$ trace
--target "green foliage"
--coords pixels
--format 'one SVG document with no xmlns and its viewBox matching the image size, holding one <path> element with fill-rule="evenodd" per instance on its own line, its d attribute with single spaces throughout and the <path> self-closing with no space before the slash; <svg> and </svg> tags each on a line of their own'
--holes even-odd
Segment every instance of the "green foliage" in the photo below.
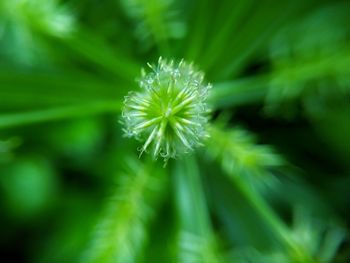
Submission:
<svg viewBox="0 0 350 263">
<path fill-rule="evenodd" d="M 271 46 L 271 54 L 274 65 L 274 70 L 271 78 L 269 91 L 266 98 L 267 110 L 271 112 L 277 110 L 279 104 L 286 103 L 302 97 L 307 107 L 312 107 L 307 97 L 314 96 L 331 97 L 329 93 L 336 89 L 335 93 L 340 97 L 349 95 L 349 83 L 350 85 L 349 72 L 350 54 L 348 37 L 349 29 L 346 25 L 350 8 L 349 4 L 341 3 L 337 3 L 323 7 L 286 28 L 276 36 Z M 322 31 L 322 34 L 313 34 L 311 33 Z"/>
<path fill-rule="evenodd" d="M 267 172 L 270 168 L 282 166 L 283 162 L 280 156 L 273 151 L 270 146 L 257 145 L 254 140 L 251 134 L 242 129 L 231 129 L 226 131 L 219 127 L 213 126 L 210 129 L 210 139 L 207 144 L 211 157 L 220 161 L 223 169 L 234 176 L 237 176 L 243 174 L 251 174 L 262 175 Z"/>
<path fill-rule="evenodd" d="M 147 240 L 147 226 L 155 216 L 155 208 L 161 199 L 166 185 L 164 170 L 155 167 L 151 163 L 142 164 L 139 160 L 128 158 L 125 162 L 125 171 L 119 171 L 117 179 L 118 184 L 116 188 L 115 193 L 111 198 L 96 228 L 95 233 L 91 244 L 86 251 L 82 258 L 82 262 L 134 262 L 141 257 L 142 248 L 144 247 Z"/>
<path fill-rule="evenodd" d="M 135 36 L 138 38 L 143 49 L 145 49 L 155 43 L 158 45 L 162 52 L 167 52 L 169 47 L 167 41 L 174 38 L 176 39 L 184 36 L 186 28 L 183 20 L 179 17 L 178 6 L 181 1 L 165 0 L 120 0 L 121 4 L 125 12 L 135 23 Z"/>
<path fill-rule="evenodd" d="M 0 5 L 0 198 L 0 253 L 15 262 L 115 262 L 300 263 L 346 263 L 350 257 L 349 239 L 350 127 L 350 38 L 349 1 L 255 0 L 218 1 L 208 0 L 104 0 L 1 0 Z M 138 151 L 149 151 L 168 160 L 167 166 L 145 154 L 137 158 Z M 163 58 L 151 73 L 139 72 L 145 64 L 154 65 L 159 57 Z M 127 134 L 143 141 L 144 145 L 140 150 L 134 141 L 122 136 L 126 128 Z M 212 88 L 203 82 L 204 75 Z M 143 89 L 138 92 L 138 83 Z"/>
</svg>

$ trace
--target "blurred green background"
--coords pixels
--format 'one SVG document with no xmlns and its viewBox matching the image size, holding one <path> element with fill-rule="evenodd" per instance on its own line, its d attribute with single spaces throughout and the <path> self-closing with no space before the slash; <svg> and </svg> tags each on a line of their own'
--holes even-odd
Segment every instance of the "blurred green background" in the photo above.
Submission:
<svg viewBox="0 0 350 263">
<path fill-rule="evenodd" d="M 350 216 L 350 2 L 331 0 L 220 0 L 0 0 L 0 246 L 1 262 L 122 262 L 206 262 L 295 263 L 350 262 L 349 222 Z M 155 63 L 159 56 L 170 59 L 192 61 L 202 70 L 213 87 L 209 100 L 213 110 L 210 128 L 210 137 L 202 148 L 193 153 L 169 162 L 165 169 L 161 160 L 155 161 L 145 155 L 138 159 L 138 143 L 124 137 L 119 123 L 124 96 L 131 90 L 138 90 L 136 81 L 147 62 Z"/>
</svg>

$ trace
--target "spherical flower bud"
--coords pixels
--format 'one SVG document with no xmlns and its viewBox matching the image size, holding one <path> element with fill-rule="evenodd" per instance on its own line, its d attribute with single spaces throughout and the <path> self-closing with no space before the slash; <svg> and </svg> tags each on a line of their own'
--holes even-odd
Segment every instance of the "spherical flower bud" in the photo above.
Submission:
<svg viewBox="0 0 350 263">
<path fill-rule="evenodd" d="M 144 152 L 150 151 L 155 159 L 160 155 L 166 161 L 170 158 L 174 158 L 184 153 L 189 152 L 201 144 L 204 138 L 208 136 L 206 128 L 208 120 L 208 115 L 209 111 L 206 101 L 211 85 L 203 83 L 204 74 L 196 69 L 193 65 L 187 63 L 182 60 L 177 63 L 159 58 L 158 65 L 152 65 L 148 64 L 152 71 L 147 74 L 143 69 L 139 84 L 141 90 L 136 92 L 130 92 L 125 98 L 122 119 L 126 136 L 135 138 L 143 142 L 143 146 L 140 149 L 140 155 Z"/>
</svg>

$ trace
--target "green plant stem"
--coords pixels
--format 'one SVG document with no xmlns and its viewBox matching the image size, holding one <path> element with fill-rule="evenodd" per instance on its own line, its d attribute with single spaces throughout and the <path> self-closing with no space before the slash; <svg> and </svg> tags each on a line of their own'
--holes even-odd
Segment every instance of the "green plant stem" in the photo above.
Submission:
<svg viewBox="0 0 350 263">
<path fill-rule="evenodd" d="M 334 75 L 348 77 L 350 70 L 348 66 L 350 62 L 350 49 L 344 48 L 339 50 L 336 54 L 321 56 L 313 58 L 314 59 L 287 62 L 282 66 L 275 69 L 271 74 L 271 80 L 274 85 L 278 88 L 277 86 L 284 86 L 287 84 L 291 86 L 294 84 L 304 83 L 310 80 L 321 79 L 325 77 Z"/>
<path fill-rule="evenodd" d="M 234 38 L 227 42 L 231 44 L 225 49 L 221 48 L 221 56 L 217 56 L 217 62 L 213 60 L 211 69 L 213 70 L 212 75 L 215 75 L 217 79 L 224 79 L 228 77 L 236 76 L 241 70 L 253 53 L 261 46 L 267 44 L 271 35 L 282 27 L 285 22 L 293 15 L 306 9 L 311 4 L 307 1 L 295 1 L 288 3 L 280 2 L 269 1 L 259 1 L 255 4 L 255 8 L 246 20 L 241 26 L 244 27 L 244 30 L 240 30 L 232 34 Z M 220 67 L 214 66 L 219 62 L 226 67 Z M 225 50 L 229 52 L 222 52 Z"/>
<path fill-rule="evenodd" d="M 185 259 L 193 256 L 198 258 L 199 262 L 206 262 L 210 263 L 219 262 L 215 251 L 214 238 L 212 232 L 208 209 L 207 210 L 205 197 L 203 191 L 202 184 L 196 161 L 191 157 L 186 157 L 186 159 L 182 161 L 177 161 L 174 171 L 175 198 L 180 230 L 179 235 L 179 262 L 189 262 Z"/>
<path fill-rule="evenodd" d="M 118 50 L 109 46 L 104 40 L 92 35 L 88 31 L 81 29 L 75 32 L 68 38 L 56 39 L 69 48 L 76 54 L 99 67 L 104 69 L 109 72 L 116 75 L 121 79 L 128 81 L 133 81 L 138 72 L 141 67 L 138 63 L 134 62 L 131 58 L 122 53 L 122 51 Z"/>
<path fill-rule="evenodd" d="M 228 1 L 223 3 L 221 7 L 220 14 L 218 17 L 219 22 L 217 24 L 218 31 L 215 33 L 215 37 L 207 44 L 205 52 L 208 54 L 216 54 L 209 56 L 204 56 L 202 66 L 205 71 L 212 66 L 214 62 L 222 53 L 222 52 L 226 52 L 226 49 L 222 49 L 222 46 L 226 45 L 229 41 L 229 37 L 232 36 L 232 32 L 235 32 L 240 29 L 238 28 L 242 22 L 243 18 L 243 22 L 247 13 L 252 11 L 251 8 L 256 8 L 254 0 L 239 0 L 234 2 Z M 224 25 L 220 23 L 222 17 L 228 17 L 228 19 Z"/>
<path fill-rule="evenodd" d="M 38 110 L 27 112 L 20 112 L 0 114 L 0 128 L 6 128 L 35 123 L 64 119 L 68 118 L 84 116 L 93 114 L 97 114 L 111 112 L 116 113 L 120 112 L 121 106 L 121 102 L 113 101 L 107 101 L 103 102 L 98 102 L 76 105 L 71 105 L 52 108 L 48 109 Z"/>
<path fill-rule="evenodd" d="M 199 0 L 197 4 L 195 12 L 196 18 L 195 20 L 191 21 L 193 26 L 189 29 L 189 33 L 186 35 L 189 36 L 185 39 L 183 48 L 185 51 L 185 58 L 189 60 L 193 60 L 197 61 L 197 59 L 200 53 L 202 45 L 206 43 L 205 38 L 207 35 L 207 31 L 209 28 L 208 24 L 210 20 L 208 18 L 208 12 L 211 8 L 211 4 L 209 0 Z"/>
<path fill-rule="evenodd" d="M 246 184 L 240 176 L 230 176 L 231 180 L 238 191 L 245 197 L 260 216 L 263 221 L 269 226 L 271 230 L 274 234 L 281 242 L 286 249 L 291 258 L 296 262 L 305 263 L 317 263 L 308 253 L 305 249 L 298 244 L 296 242 L 293 238 L 290 231 L 286 226 L 277 216 L 269 206 L 262 198 L 261 196 Z"/>
<path fill-rule="evenodd" d="M 268 91 L 268 84 L 269 78 L 266 74 L 261 76 L 243 79 L 239 79 L 234 81 L 221 83 L 214 83 L 210 95 L 208 99 L 214 108 L 219 108 L 232 107 L 244 105 L 251 103 L 259 102 L 264 100 L 266 95 Z"/>
</svg>

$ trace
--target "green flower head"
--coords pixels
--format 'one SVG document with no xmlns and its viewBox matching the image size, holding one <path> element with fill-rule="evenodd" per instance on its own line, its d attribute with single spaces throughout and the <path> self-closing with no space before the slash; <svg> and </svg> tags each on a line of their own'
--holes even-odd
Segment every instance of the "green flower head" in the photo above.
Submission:
<svg viewBox="0 0 350 263">
<path fill-rule="evenodd" d="M 158 65 L 152 65 L 148 64 L 152 71 L 147 73 L 143 70 L 140 78 L 138 82 L 141 90 L 137 92 L 130 92 L 125 98 L 122 116 L 126 136 L 135 138 L 145 143 L 140 149 L 140 155 L 144 152 L 150 151 L 155 159 L 160 155 L 166 161 L 170 158 L 174 158 L 184 153 L 189 152 L 201 144 L 204 138 L 208 136 L 206 126 L 207 126 L 209 110 L 206 101 L 211 85 L 203 83 L 204 74 L 196 69 L 192 64 L 189 64 L 182 60 L 178 63 L 159 58 Z"/>
</svg>

